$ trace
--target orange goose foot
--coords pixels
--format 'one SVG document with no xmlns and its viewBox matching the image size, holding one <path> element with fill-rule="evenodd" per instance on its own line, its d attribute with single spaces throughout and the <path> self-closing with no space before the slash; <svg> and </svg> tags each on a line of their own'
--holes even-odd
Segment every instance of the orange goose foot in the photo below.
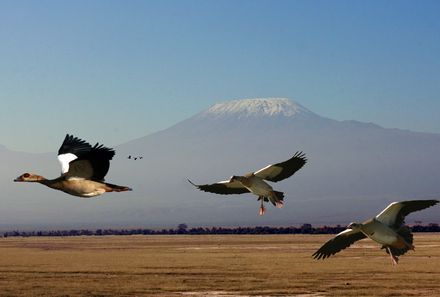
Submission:
<svg viewBox="0 0 440 297">
<path fill-rule="evenodd" d="M 261 205 L 260 203 L 259 215 L 262 216 L 265 214 L 264 199 L 264 197 L 261 197 L 260 199 L 261 203 L 260 201 Z"/>
<path fill-rule="evenodd" d="M 278 208 L 282 208 L 284 206 L 284 202 L 280 200 L 281 201 L 277 201 L 276 203 L 276 207 Z"/>
</svg>

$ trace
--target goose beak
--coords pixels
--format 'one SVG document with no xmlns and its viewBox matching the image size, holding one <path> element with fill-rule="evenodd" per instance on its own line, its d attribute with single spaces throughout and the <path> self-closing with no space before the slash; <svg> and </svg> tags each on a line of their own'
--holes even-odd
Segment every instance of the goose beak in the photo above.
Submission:
<svg viewBox="0 0 440 297">
<path fill-rule="evenodd" d="M 20 177 L 22 176 L 20 176 L 16 178 L 12 181 L 17 182 L 21 182 L 24 180 Z"/>
</svg>

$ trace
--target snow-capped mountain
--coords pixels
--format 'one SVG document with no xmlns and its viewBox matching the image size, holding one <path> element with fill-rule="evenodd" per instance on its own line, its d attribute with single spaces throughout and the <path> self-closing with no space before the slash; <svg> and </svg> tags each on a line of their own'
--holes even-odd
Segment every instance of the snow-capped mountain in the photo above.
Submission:
<svg viewBox="0 0 440 297">
<path fill-rule="evenodd" d="M 307 109 L 294 101 L 284 98 L 257 98 L 255 99 L 246 99 L 230 101 L 216 104 L 207 110 L 199 114 L 199 117 L 210 117 L 235 116 L 240 119 L 248 117 L 277 116 L 279 115 L 289 117 L 297 116 L 312 113 Z"/>
<path fill-rule="evenodd" d="M 351 221 L 367 218 L 381 210 L 391 201 L 414 199 L 440 198 L 440 184 L 437 179 L 440 175 L 440 135 L 383 128 L 375 124 L 352 121 L 338 121 L 322 117 L 293 101 L 280 98 L 236 100 L 217 104 L 169 128 L 126 143 L 116 147 L 116 155 L 106 180 L 130 186 L 135 190 L 129 193 L 107 194 L 95 199 L 80 199 L 36 185 L 11 183 L 13 178 L 28 170 L 51 177 L 56 177 L 60 171 L 54 154 L 33 155 L 0 150 L 0 159 L 9 166 L 0 169 L 1 187 L 8 194 L 1 202 L 0 223 L 51 224 L 92 224 L 105 227 L 118 225 L 131 226 L 172 226 L 184 222 L 190 225 L 206 225 L 323 224 L 345 224 Z M 187 182 L 187 178 L 201 184 L 224 180 L 232 175 L 243 174 L 289 158 L 297 151 L 305 152 L 309 162 L 292 177 L 273 185 L 275 189 L 285 192 L 285 206 L 282 210 L 269 206 L 264 217 L 258 216 L 258 204 L 254 196 L 248 194 L 223 196 L 199 191 Z M 408 222 L 419 219 L 429 222 L 440 222 L 439 209 L 433 208 L 410 216 Z M 128 155 L 144 156 L 142 160 L 127 160 Z"/>
<path fill-rule="evenodd" d="M 440 174 L 440 160 L 437 156 L 440 146 L 440 135 L 383 128 L 374 124 L 355 121 L 338 121 L 319 116 L 289 99 L 245 99 L 216 104 L 210 108 L 165 130 L 130 142 L 121 146 L 120 151 L 144 152 L 147 156 L 149 168 L 154 168 L 153 172 L 147 170 L 145 183 L 151 190 L 158 189 L 157 197 L 167 196 L 172 203 L 180 209 L 179 213 L 189 213 L 188 222 L 241 224 L 300 223 L 340 223 L 365 217 L 383 208 L 387 203 L 397 200 L 439 197 L 440 189 L 437 178 Z M 285 160 L 298 151 L 304 151 L 310 161 L 294 176 L 273 186 L 286 192 L 286 206 L 281 210 L 269 208 L 266 218 L 256 216 L 256 201 L 250 194 L 223 196 L 198 191 L 186 182 L 187 177 L 198 183 L 208 183 L 226 179 L 234 174 L 243 174 L 269 164 Z M 167 176 L 172 182 L 167 184 L 168 189 L 164 190 L 162 176 Z M 155 181 L 150 183 L 152 177 Z"/>
</svg>

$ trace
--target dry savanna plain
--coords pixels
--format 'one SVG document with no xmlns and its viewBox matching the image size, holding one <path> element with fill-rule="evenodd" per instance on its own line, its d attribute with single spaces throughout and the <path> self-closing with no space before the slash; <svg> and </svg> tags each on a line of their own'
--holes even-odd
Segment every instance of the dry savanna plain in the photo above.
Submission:
<svg viewBox="0 0 440 297">
<path fill-rule="evenodd" d="M 79 237 L 9 237 L 0 239 L 0 296 L 184 296 L 188 297 L 211 296 L 220 297 L 243 296 L 292 296 L 311 297 L 334 296 L 440 296 L 440 234 L 415 233 L 416 250 L 401 257 L 399 265 L 393 267 L 387 254 L 371 241 L 362 240 L 337 255 L 323 261 L 312 260 L 311 254 L 332 235 L 221 235 L 177 236 L 101 236 Z"/>
</svg>

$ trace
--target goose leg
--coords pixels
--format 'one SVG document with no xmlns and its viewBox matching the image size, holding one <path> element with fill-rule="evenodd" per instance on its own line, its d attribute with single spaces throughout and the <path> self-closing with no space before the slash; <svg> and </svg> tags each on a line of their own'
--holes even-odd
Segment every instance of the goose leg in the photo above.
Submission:
<svg viewBox="0 0 440 297">
<path fill-rule="evenodd" d="M 261 205 L 260 204 L 259 215 L 261 216 L 265 214 L 264 199 L 264 197 L 260 197 Z"/>
<path fill-rule="evenodd" d="M 388 251 L 393 265 L 397 265 L 398 263 L 398 259 L 399 261 L 398 257 L 394 256 L 392 253 L 391 249 L 388 246 L 387 249 Z"/>
</svg>

